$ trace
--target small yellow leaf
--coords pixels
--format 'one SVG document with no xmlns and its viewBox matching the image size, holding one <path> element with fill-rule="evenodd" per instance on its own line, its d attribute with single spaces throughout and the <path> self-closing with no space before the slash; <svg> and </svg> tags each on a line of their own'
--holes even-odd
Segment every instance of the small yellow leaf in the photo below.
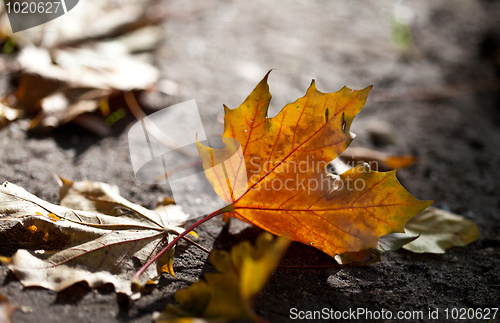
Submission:
<svg viewBox="0 0 500 323">
<path fill-rule="evenodd" d="M 32 225 L 28 227 L 28 229 L 32 234 L 36 233 L 38 229 L 35 225 Z"/>
<path fill-rule="evenodd" d="M 43 240 L 47 242 L 49 237 L 49 233 L 45 233 L 44 238 L 43 236 Z"/>
<path fill-rule="evenodd" d="M 188 233 L 194 236 L 194 237 L 199 238 L 199 236 L 195 231 L 191 231 Z"/>
</svg>

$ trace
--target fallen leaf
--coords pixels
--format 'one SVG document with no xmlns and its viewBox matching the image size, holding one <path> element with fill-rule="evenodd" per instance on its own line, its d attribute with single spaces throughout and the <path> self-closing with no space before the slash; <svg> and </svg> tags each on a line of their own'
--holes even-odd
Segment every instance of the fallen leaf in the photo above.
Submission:
<svg viewBox="0 0 500 323">
<path fill-rule="evenodd" d="M 248 318 L 258 321 L 259 319 L 252 309 L 253 302 L 258 293 L 263 289 L 269 277 L 276 267 L 281 257 L 290 244 L 288 239 L 279 236 L 274 242 L 271 234 L 265 232 L 258 237 L 254 248 L 247 240 L 233 247 L 230 253 L 218 250 L 214 250 L 209 258 L 218 272 L 205 275 L 205 281 L 198 281 L 187 288 L 176 292 L 175 299 L 180 305 L 180 309 L 168 304 L 163 313 L 156 316 L 155 322 L 172 322 L 182 317 L 179 322 L 189 321 L 196 322 L 195 317 L 186 318 L 190 316 L 202 317 L 214 321 L 227 321 L 239 318 Z"/>
<path fill-rule="evenodd" d="M 53 237 L 64 240 L 61 250 L 18 250 L 11 258 L 8 266 L 24 286 L 40 286 L 56 291 L 62 290 L 78 282 L 85 281 L 93 288 L 108 283 L 114 284 L 116 291 L 132 296 L 131 279 L 135 272 L 178 234 L 185 230 L 181 227 L 188 217 L 177 205 L 159 205 L 157 209 L 151 210 L 130 202 L 120 196 L 118 187 L 98 182 L 74 182 L 59 177 L 61 192 L 61 206 L 49 203 L 29 193 L 22 188 L 7 182 L 3 183 L 0 188 L 0 220 L 17 221 L 34 234 L 40 234 L 42 238 L 50 241 L 55 229 L 63 233 Z M 154 266 L 149 267 L 139 281 L 143 285 L 150 280 L 156 282 L 163 271 L 173 274 L 172 263 L 174 249 L 161 256 Z"/>
<path fill-rule="evenodd" d="M 222 149 L 213 149 L 198 143 L 198 149 L 203 162 L 206 177 L 220 197 L 228 204 L 231 211 L 225 214 L 225 218 L 233 217 L 258 226 L 277 235 L 286 235 L 291 239 L 317 248 L 332 256 L 346 252 L 353 252 L 377 247 L 379 236 L 395 232 L 403 232 L 404 225 L 409 219 L 430 205 L 431 201 L 420 201 L 411 196 L 397 181 L 394 171 L 383 173 L 372 171 L 365 165 L 358 165 L 338 176 L 326 172 L 326 165 L 346 149 L 355 136 L 349 130 L 354 117 L 364 107 L 370 87 L 357 91 L 345 87 L 335 93 L 323 93 L 318 91 L 313 81 L 304 97 L 285 106 L 273 119 L 266 116 L 271 97 L 266 75 L 240 107 L 233 110 L 225 107 L 225 127 L 223 138 L 226 147 Z M 238 154 L 238 144 L 242 153 Z"/>
<path fill-rule="evenodd" d="M 430 253 L 443 254 L 445 250 L 455 246 L 465 246 L 477 240 L 480 235 L 478 228 L 474 222 L 456 214 L 433 207 L 429 207 L 424 211 L 419 214 L 408 221 L 405 227 L 406 233 L 410 235 L 420 235 L 419 238 L 403 246 L 404 249 L 417 253 Z"/>
<path fill-rule="evenodd" d="M 58 127 L 76 119 L 83 114 L 87 115 L 97 110 L 113 95 L 121 92 L 134 90 L 143 91 L 155 85 L 159 78 L 159 70 L 150 64 L 140 61 L 125 53 L 118 54 L 101 49 L 55 49 L 49 50 L 44 48 L 28 47 L 21 50 L 17 59 L 19 69 L 12 71 L 14 76 L 19 74 L 17 81 L 19 85 L 13 94 L 15 101 L 15 107 L 29 115 L 36 115 L 32 121 L 30 128 L 45 129 Z M 102 116 L 91 122 L 84 122 L 80 120 L 79 124 L 100 135 L 106 135 L 109 130 L 104 121 L 107 114 L 103 111 Z"/>
<path fill-rule="evenodd" d="M 10 122 L 15 120 L 19 118 L 23 115 L 23 111 L 19 109 L 15 109 L 5 105 L 4 104 L 0 102 L 0 128 L 1 128 Z"/>
<path fill-rule="evenodd" d="M 405 168 L 411 166 L 417 161 L 416 157 L 411 155 L 393 155 L 367 148 L 359 147 L 349 147 L 340 155 L 340 159 L 352 167 L 360 163 L 364 162 L 368 164 L 372 170 L 379 171 L 385 171 L 400 168 Z"/>
<path fill-rule="evenodd" d="M 52 50 L 52 57 L 58 68 L 62 69 L 61 76 L 65 81 L 71 84 L 75 84 L 79 87 L 88 87 L 106 89 L 112 89 L 126 91 L 145 89 L 155 84 L 159 79 L 159 70 L 150 64 L 141 61 L 132 56 L 125 53 L 118 54 L 105 48 L 99 48 L 81 49 L 70 48 L 64 49 Z M 23 63 L 25 68 L 29 67 L 30 71 L 34 72 L 38 71 L 43 73 L 41 69 L 37 68 L 31 64 Z"/>
<path fill-rule="evenodd" d="M 10 303 L 9 299 L 3 295 L 1 293 L 0 295 L 0 322 L 5 323 L 11 323 L 10 319 L 12 315 L 14 312 L 18 307 Z"/>
</svg>

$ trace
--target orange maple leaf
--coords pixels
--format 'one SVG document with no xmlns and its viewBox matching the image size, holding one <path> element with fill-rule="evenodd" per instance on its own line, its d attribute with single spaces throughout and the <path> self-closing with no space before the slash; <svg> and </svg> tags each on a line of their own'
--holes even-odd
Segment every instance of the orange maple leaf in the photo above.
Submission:
<svg viewBox="0 0 500 323">
<path fill-rule="evenodd" d="M 400 184 L 395 176 L 395 171 L 387 172 L 371 171 L 366 165 L 358 165 L 339 176 L 326 172 L 326 165 L 346 149 L 354 138 L 354 134 L 349 131 L 353 119 L 365 104 L 371 86 L 359 91 L 345 87 L 335 93 L 323 93 L 317 90 L 313 80 L 305 96 L 287 105 L 274 118 L 268 118 L 267 113 L 271 96 L 267 82 L 269 72 L 243 103 L 238 108 L 231 110 L 225 106 L 225 124 L 223 140 L 227 147 L 220 149 L 213 149 L 197 143 L 207 178 L 218 195 L 229 205 L 226 209 L 225 217 L 233 217 L 258 226 L 277 235 L 286 235 L 292 240 L 313 246 L 332 256 L 340 253 L 356 251 L 376 247 L 380 236 L 395 232 L 404 232 L 404 225 L 412 217 L 429 206 L 432 202 L 419 200 L 411 196 Z"/>
</svg>

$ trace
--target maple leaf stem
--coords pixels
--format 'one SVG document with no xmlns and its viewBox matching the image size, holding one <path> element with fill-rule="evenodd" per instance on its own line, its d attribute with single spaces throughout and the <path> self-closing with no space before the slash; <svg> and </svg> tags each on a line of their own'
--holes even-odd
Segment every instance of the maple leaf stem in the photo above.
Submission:
<svg viewBox="0 0 500 323">
<path fill-rule="evenodd" d="M 160 257 L 177 243 L 181 239 L 190 232 L 203 223 L 215 217 L 216 216 L 224 213 L 233 211 L 234 209 L 232 204 L 224 207 L 202 218 L 185 230 L 175 238 L 164 248 L 137 271 L 134 275 L 132 279 L 132 286 L 140 286 L 139 278 L 149 266 L 157 261 Z"/>
</svg>

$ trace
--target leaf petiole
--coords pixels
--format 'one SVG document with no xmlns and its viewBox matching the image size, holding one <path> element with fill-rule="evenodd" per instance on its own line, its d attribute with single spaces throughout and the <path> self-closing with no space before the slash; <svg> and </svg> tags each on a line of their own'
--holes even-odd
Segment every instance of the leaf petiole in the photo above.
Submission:
<svg viewBox="0 0 500 323">
<path fill-rule="evenodd" d="M 132 279 L 132 289 L 135 291 L 140 289 L 140 285 L 139 280 L 140 277 L 148 267 L 159 259 L 162 255 L 176 244 L 182 238 L 201 224 L 213 218 L 218 215 L 228 212 L 233 212 L 234 208 L 233 204 L 230 204 L 202 218 L 185 230 L 175 238 L 164 248 L 137 271 L 134 275 Z"/>
</svg>

